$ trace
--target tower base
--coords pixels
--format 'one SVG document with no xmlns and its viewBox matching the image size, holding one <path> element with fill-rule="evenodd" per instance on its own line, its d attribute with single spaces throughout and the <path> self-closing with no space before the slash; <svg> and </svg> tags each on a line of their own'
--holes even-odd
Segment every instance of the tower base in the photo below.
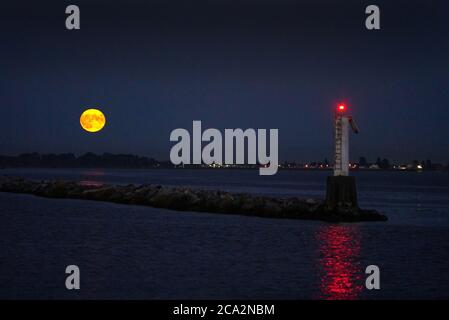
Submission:
<svg viewBox="0 0 449 320">
<path fill-rule="evenodd" d="M 357 193 L 355 179 L 355 177 L 351 176 L 328 176 L 327 181 L 326 199 L 325 204 L 327 210 L 335 210 L 342 207 L 349 208 L 358 208 Z"/>
</svg>

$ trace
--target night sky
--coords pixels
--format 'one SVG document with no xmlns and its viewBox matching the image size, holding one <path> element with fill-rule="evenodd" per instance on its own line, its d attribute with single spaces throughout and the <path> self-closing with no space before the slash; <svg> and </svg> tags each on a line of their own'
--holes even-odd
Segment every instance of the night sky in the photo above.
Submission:
<svg viewBox="0 0 449 320">
<path fill-rule="evenodd" d="M 372 162 L 379 156 L 395 161 L 431 159 L 435 162 L 449 162 L 449 6 L 443 1 L 247 1 L 112 1 L 41 1 L 0 5 L 0 104 L 2 119 L 0 130 L 0 154 L 64 152 L 131 153 L 167 160 L 173 143 L 169 141 L 170 131 L 179 127 L 191 130 L 192 120 L 202 120 L 204 128 L 279 128 L 279 160 L 311 161 L 332 158 L 332 111 L 338 101 L 346 101 L 362 132 L 357 136 L 351 135 L 351 159 L 364 155 Z M 80 128 L 79 117 L 83 110 L 92 107 L 101 109 L 107 117 L 107 126 L 99 134 L 88 134 Z M 365 28 L 365 6 L 376 3 L 381 9 L 381 30 L 369 31 Z M 70 31 L 65 28 L 65 6 L 75 4 L 81 8 L 81 31 Z"/>
</svg>

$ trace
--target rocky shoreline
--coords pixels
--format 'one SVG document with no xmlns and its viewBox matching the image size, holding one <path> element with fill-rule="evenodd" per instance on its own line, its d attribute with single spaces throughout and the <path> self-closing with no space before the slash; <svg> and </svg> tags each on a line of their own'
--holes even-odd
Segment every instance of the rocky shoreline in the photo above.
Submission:
<svg viewBox="0 0 449 320">
<path fill-rule="evenodd" d="M 374 210 L 364 210 L 357 207 L 352 207 L 342 203 L 335 209 L 331 210 L 327 209 L 323 201 L 311 199 L 287 198 L 280 198 L 252 195 L 245 193 L 233 193 L 215 190 L 200 190 L 184 187 L 169 187 L 149 184 L 137 185 L 110 185 L 106 184 L 94 186 L 83 185 L 79 183 L 70 181 L 36 181 L 4 176 L 0 178 L 0 192 L 22 193 L 51 198 L 60 198 L 104 201 L 122 204 L 142 205 L 179 211 L 190 211 L 229 214 L 235 214 L 271 218 L 279 218 L 315 220 L 338 222 L 387 221 L 386 216 Z"/>
</svg>

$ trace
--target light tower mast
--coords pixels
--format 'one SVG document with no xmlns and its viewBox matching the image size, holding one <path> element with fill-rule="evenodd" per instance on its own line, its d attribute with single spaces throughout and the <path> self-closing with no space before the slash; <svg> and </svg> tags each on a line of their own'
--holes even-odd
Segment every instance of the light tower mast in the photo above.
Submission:
<svg viewBox="0 0 449 320">
<path fill-rule="evenodd" d="M 360 132 L 355 122 L 350 115 L 345 114 L 346 110 L 346 106 L 343 104 L 339 104 L 335 112 L 334 117 L 334 144 L 335 148 L 334 153 L 334 176 L 348 176 L 349 164 L 349 136 L 348 134 L 350 125 L 355 134 L 356 133 Z"/>
</svg>

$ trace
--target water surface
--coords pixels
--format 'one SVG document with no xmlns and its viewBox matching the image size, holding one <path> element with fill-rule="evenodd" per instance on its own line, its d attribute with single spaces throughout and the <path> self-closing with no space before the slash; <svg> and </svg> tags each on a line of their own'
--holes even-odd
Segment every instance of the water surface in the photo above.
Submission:
<svg viewBox="0 0 449 320">
<path fill-rule="evenodd" d="M 371 222 L 351 224 L 333 224 L 321 222 L 288 220 L 188 212 L 179 212 L 145 207 L 66 199 L 47 199 L 34 196 L 0 193 L 0 298 L 65 298 L 202 299 L 210 298 L 311 299 L 449 298 L 449 175 L 437 172 L 356 172 L 361 207 L 381 210 L 389 216 L 389 222 Z M 4 170 L 0 173 L 34 179 L 58 179 L 75 180 L 84 183 L 151 183 L 169 185 L 179 185 L 283 196 L 298 196 L 306 198 L 324 198 L 325 179 L 329 172 L 311 171 L 281 171 L 273 177 L 260 177 L 255 170 L 67 170 L 17 169 Z M 81 291 L 65 290 L 65 266 L 75 264 L 81 268 Z M 369 291 L 364 287 L 366 265 L 377 264 L 381 271 L 381 290 Z"/>
</svg>

